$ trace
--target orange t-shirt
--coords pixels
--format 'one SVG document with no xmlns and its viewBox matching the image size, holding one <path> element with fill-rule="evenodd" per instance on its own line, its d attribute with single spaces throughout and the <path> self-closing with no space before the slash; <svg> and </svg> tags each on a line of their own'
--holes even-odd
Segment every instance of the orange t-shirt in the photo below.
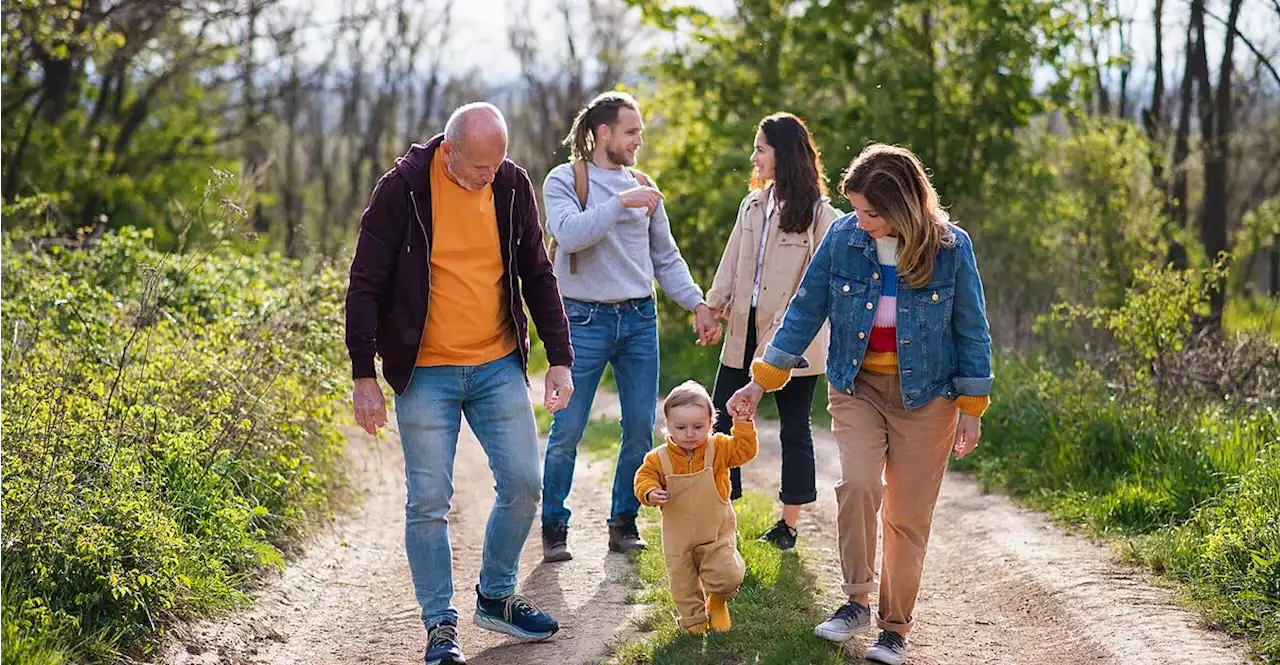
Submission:
<svg viewBox="0 0 1280 665">
<path fill-rule="evenodd" d="M 430 287 L 428 315 L 416 361 L 417 366 L 479 365 L 504 357 L 515 349 L 515 331 L 509 308 L 492 186 L 477 192 L 467 190 L 448 177 L 442 154 L 433 160 L 430 174 L 433 235 L 430 257 Z"/>
</svg>

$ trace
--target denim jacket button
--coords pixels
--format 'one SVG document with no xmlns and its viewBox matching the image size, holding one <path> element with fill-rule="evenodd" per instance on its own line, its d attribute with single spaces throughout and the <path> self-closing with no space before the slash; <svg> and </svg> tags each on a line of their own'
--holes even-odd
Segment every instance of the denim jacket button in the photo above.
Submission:
<svg viewBox="0 0 1280 665">
<path fill-rule="evenodd" d="M 860 339 L 864 339 L 866 335 L 865 336 L 865 332 L 860 331 L 858 334 L 858 338 Z"/>
<path fill-rule="evenodd" d="M 934 302 L 938 302 L 940 298 L 937 292 L 934 292 L 931 297 L 932 301 Z"/>
<path fill-rule="evenodd" d="M 853 389 L 851 388 L 847 388 L 845 392 L 849 395 L 853 395 L 854 393 Z"/>
<path fill-rule="evenodd" d="M 848 293 L 850 290 L 850 286 L 849 284 L 845 284 L 842 289 L 843 293 Z"/>
<path fill-rule="evenodd" d="M 878 272 L 873 272 L 873 274 L 872 276 L 874 280 L 879 280 L 880 278 L 880 276 Z"/>
<path fill-rule="evenodd" d="M 874 308 L 874 304 L 871 302 L 867 302 L 866 305 L 866 309 L 870 310 Z"/>
<path fill-rule="evenodd" d="M 857 359 L 853 359 L 851 363 L 855 366 L 857 366 L 859 361 Z"/>
</svg>

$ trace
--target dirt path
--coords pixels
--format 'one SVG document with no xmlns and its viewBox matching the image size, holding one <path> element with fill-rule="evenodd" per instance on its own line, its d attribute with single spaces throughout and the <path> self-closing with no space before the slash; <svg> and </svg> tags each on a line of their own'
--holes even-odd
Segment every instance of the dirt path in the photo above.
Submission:
<svg viewBox="0 0 1280 665">
<path fill-rule="evenodd" d="M 1120 564 L 1105 547 L 1063 533 L 1042 515 L 1017 508 L 1005 496 L 982 493 L 974 480 L 964 474 L 948 473 L 936 511 L 912 641 L 910 665 L 960 665 L 977 664 L 1058 665 L 1082 663 L 1105 665 L 1239 664 L 1245 661 L 1244 648 L 1223 634 L 1200 628 L 1193 613 L 1177 605 L 1171 591 L 1154 586 L 1148 574 Z M 818 551 L 820 573 L 831 609 L 844 599 L 839 597 L 839 569 L 835 543 L 835 486 L 839 473 L 837 446 L 830 431 L 815 431 L 819 499 L 816 505 L 803 511 L 800 529 L 802 543 Z M 776 423 L 761 423 L 761 455 L 743 470 L 746 486 L 776 495 L 781 471 Z M 872 640 L 858 637 L 847 645 L 856 660 Z"/>
<path fill-rule="evenodd" d="M 324 665 L 421 663 L 425 640 L 403 547 L 404 501 L 403 460 L 393 420 L 385 441 L 377 441 L 355 428 L 347 429 L 353 488 L 362 496 L 359 508 L 308 543 L 305 556 L 291 563 L 284 574 L 260 590 L 254 607 L 223 620 L 190 626 L 156 662 L 177 665 L 218 664 Z M 563 629 L 549 642 L 528 644 L 474 627 L 471 617 L 485 525 L 494 494 L 485 456 L 471 432 L 463 428 L 456 459 L 454 508 L 450 514 L 455 586 L 454 606 L 459 609 L 461 642 L 470 662 L 476 665 L 513 665 L 531 663 L 582 664 L 602 661 L 611 642 L 633 634 L 631 615 L 638 609 L 625 601 L 634 584 L 634 571 L 625 556 L 608 553 L 604 525 L 608 512 L 608 492 L 600 478 L 609 472 L 607 467 L 580 456 L 576 471 L 573 500 L 577 525 L 599 525 L 599 530 L 577 529 L 570 535 L 574 561 L 544 566 L 536 523 L 522 555 L 520 590 L 557 617 Z M 601 392 L 596 410 L 616 414 L 616 398 Z"/>
<path fill-rule="evenodd" d="M 909 662 L 914 665 L 1016 664 L 1209 665 L 1244 663 L 1244 648 L 1224 635 L 1200 628 L 1193 614 L 1175 604 L 1172 592 L 1155 586 L 1145 573 L 1117 563 L 1107 548 L 1063 533 L 1038 514 L 1019 509 L 1001 495 L 983 495 L 972 478 L 949 473 L 938 504 Z M 156 662 L 176 664 L 419 664 L 424 640 L 403 549 L 403 465 L 394 424 L 385 441 L 377 441 L 354 429 L 348 430 L 353 486 L 362 496 L 360 507 L 309 543 L 306 554 L 259 592 L 256 606 L 223 620 L 189 627 Z M 639 609 L 626 602 L 635 574 L 625 557 L 608 554 L 602 531 L 572 530 L 573 562 L 542 565 L 536 525 L 523 555 L 521 590 L 555 614 L 564 628 L 552 641 L 529 645 L 477 629 L 470 619 L 485 521 L 493 498 L 492 479 L 477 441 L 464 429 L 456 463 L 456 492 L 451 520 L 455 567 L 455 606 L 460 609 L 462 644 L 472 663 L 489 665 L 597 663 L 605 659 L 611 644 L 636 634 L 630 620 Z M 820 501 L 802 514 L 801 539 L 814 553 L 827 607 L 838 605 L 839 568 L 834 545 L 837 454 L 830 431 L 815 432 Z M 578 525 L 603 524 L 608 512 L 607 466 L 582 455 L 577 470 L 573 501 Z M 748 487 L 775 494 L 780 464 L 776 423 L 762 422 L 760 457 L 744 470 Z M 595 414 L 617 417 L 616 396 L 600 391 Z M 851 659 L 857 663 L 870 640 L 859 637 L 848 644 Z"/>
</svg>

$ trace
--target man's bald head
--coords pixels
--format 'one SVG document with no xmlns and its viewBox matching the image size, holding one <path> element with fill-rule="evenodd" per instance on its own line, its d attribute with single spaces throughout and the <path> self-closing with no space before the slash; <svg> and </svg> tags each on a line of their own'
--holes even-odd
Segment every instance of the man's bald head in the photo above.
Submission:
<svg viewBox="0 0 1280 665">
<path fill-rule="evenodd" d="M 501 163 L 505 160 L 508 140 L 507 126 L 504 117 L 498 108 L 489 103 L 477 102 L 461 106 L 453 112 L 447 122 L 441 147 L 450 175 L 460 185 L 468 190 L 479 191 L 491 184 Z"/>
</svg>

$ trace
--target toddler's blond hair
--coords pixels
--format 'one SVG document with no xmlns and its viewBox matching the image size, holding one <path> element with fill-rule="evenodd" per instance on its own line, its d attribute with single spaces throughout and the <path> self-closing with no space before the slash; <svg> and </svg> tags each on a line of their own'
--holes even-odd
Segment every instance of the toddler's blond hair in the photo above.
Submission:
<svg viewBox="0 0 1280 665">
<path fill-rule="evenodd" d="M 711 397 L 706 388 L 696 381 L 692 380 L 687 380 L 669 392 L 663 403 L 663 412 L 664 418 L 668 416 L 671 409 L 686 406 L 701 406 L 707 409 L 713 425 L 717 418 L 717 413 Z"/>
</svg>

